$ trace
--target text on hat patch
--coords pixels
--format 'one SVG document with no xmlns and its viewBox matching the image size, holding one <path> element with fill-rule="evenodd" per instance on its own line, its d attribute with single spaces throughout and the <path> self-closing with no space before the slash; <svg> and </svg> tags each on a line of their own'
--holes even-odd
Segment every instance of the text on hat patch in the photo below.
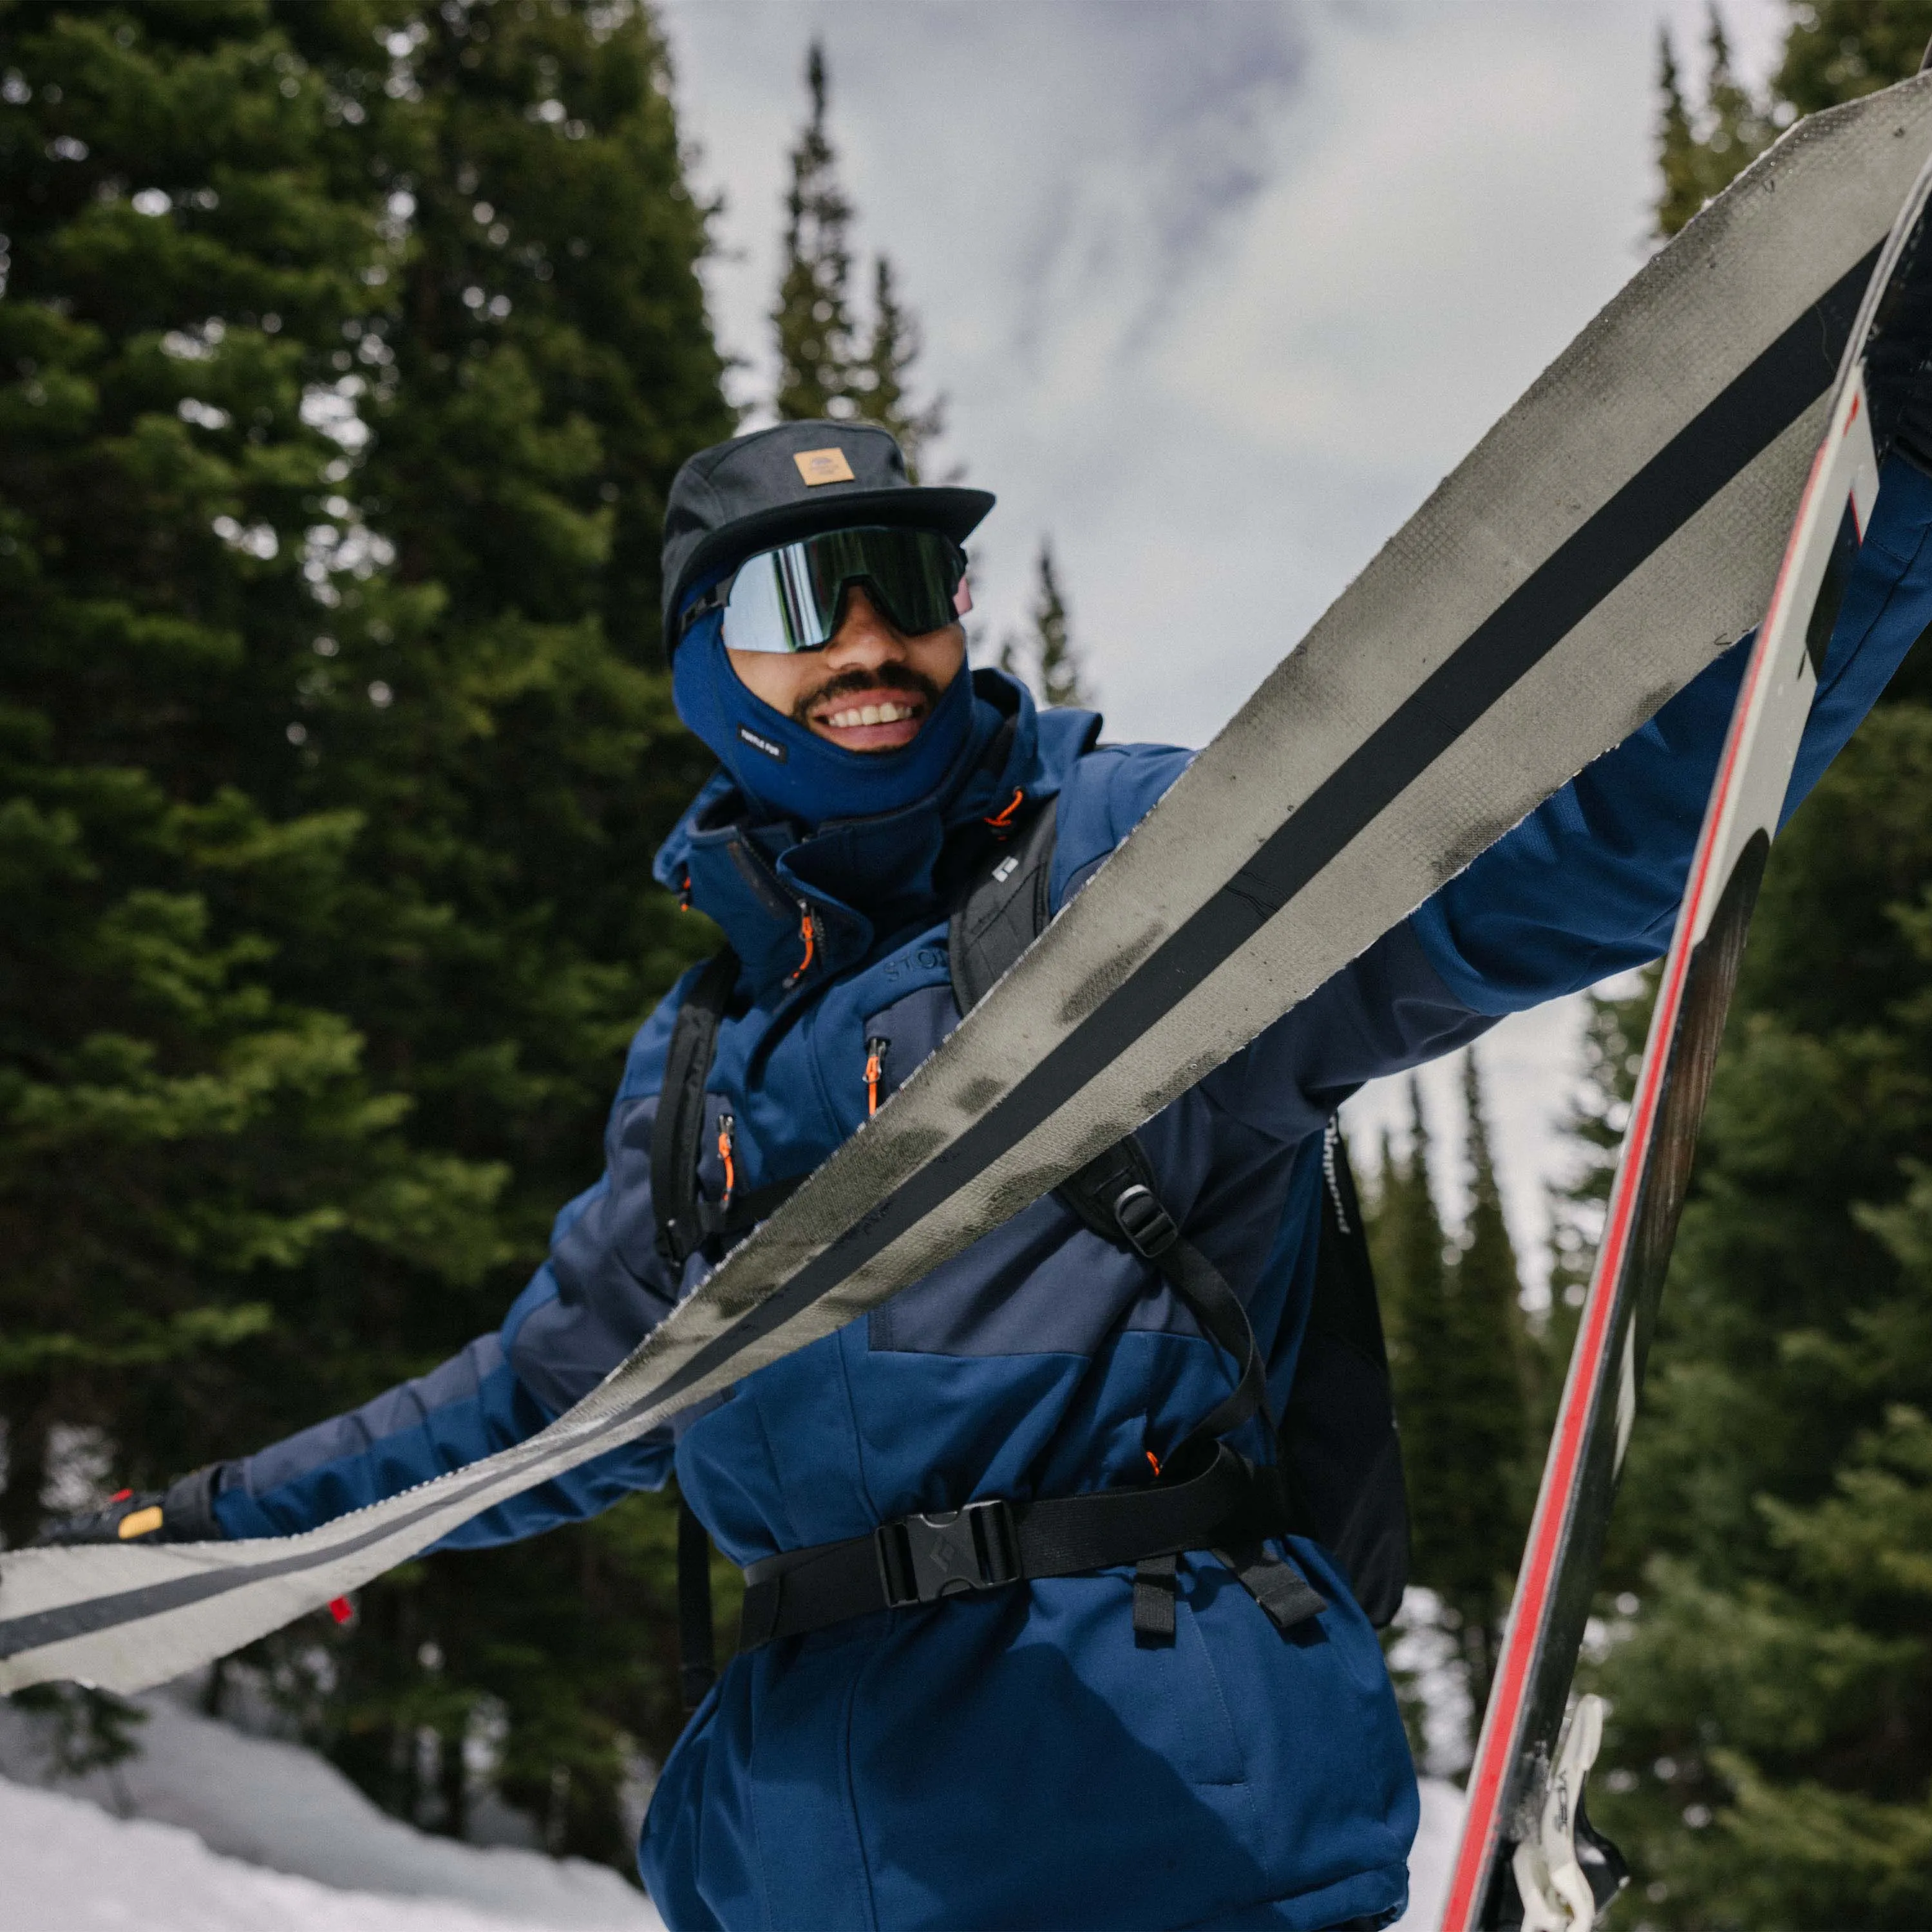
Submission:
<svg viewBox="0 0 1932 1932">
<path fill-rule="evenodd" d="M 843 450 L 836 447 L 794 453 L 794 461 L 807 487 L 855 479 L 854 474 Z"/>
</svg>

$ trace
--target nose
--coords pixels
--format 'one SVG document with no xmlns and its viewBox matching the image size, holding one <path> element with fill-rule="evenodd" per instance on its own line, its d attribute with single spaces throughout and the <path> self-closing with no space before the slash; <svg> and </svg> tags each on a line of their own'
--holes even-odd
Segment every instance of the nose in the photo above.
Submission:
<svg viewBox="0 0 1932 1932">
<path fill-rule="evenodd" d="M 824 654 L 826 662 L 844 668 L 869 668 L 894 658 L 903 659 L 907 655 L 906 640 L 874 604 L 862 586 L 855 584 L 848 590 L 838 625 Z"/>
</svg>

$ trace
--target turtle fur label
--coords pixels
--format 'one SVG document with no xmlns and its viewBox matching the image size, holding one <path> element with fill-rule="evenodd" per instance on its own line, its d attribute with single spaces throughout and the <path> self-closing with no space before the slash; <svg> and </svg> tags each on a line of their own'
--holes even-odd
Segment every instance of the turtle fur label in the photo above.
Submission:
<svg viewBox="0 0 1932 1932">
<path fill-rule="evenodd" d="M 737 736 L 744 743 L 781 764 L 788 761 L 788 748 L 741 724 L 736 728 Z"/>
</svg>

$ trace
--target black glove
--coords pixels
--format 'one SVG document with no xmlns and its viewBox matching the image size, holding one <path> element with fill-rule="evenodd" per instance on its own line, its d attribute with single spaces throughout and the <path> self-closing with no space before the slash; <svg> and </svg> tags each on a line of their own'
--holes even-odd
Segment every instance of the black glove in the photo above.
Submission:
<svg viewBox="0 0 1932 1932">
<path fill-rule="evenodd" d="M 208 1541 L 221 1539 L 224 1534 L 213 1508 L 214 1496 L 225 1465 L 216 1462 L 177 1479 L 164 1492 L 126 1492 L 102 1508 L 56 1520 L 44 1526 L 34 1540 L 36 1547 L 142 1540 L 152 1543 Z"/>
</svg>

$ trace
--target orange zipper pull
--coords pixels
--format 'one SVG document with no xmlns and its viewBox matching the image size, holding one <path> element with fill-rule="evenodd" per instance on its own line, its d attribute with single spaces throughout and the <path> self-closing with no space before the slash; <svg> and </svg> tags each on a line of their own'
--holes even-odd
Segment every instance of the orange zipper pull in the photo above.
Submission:
<svg viewBox="0 0 1932 1932">
<path fill-rule="evenodd" d="M 724 1169 L 724 1187 L 720 1206 L 728 1209 L 735 1187 L 734 1138 L 734 1120 L 732 1114 L 727 1112 L 720 1115 L 717 1150 Z"/>
<path fill-rule="evenodd" d="M 1012 830 L 1014 816 L 1024 800 L 1023 788 L 1016 788 L 1010 802 L 999 813 L 986 818 L 982 822 L 1003 836 Z"/>
<path fill-rule="evenodd" d="M 866 1042 L 867 1058 L 864 1076 L 868 1097 L 868 1118 L 877 1114 L 884 1062 L 890 1043 L 886 1038 L 874 1036 Z"/>
<path fill-rule="evenodd" d="M 802 900 L 799 902 L 801 915 L 800 935 L 804 950 L 800 964 L 785 982 L 788 986 L 796 984 L 809 969 L 815 956 L 815 926 L 808 903 Z"/>
</svg>

